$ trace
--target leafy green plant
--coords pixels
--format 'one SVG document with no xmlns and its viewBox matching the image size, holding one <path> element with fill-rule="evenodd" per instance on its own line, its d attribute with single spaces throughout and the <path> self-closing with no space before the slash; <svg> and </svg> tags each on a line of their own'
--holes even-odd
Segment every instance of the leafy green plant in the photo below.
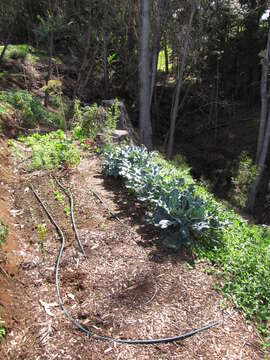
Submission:
<svg viewBox="0 0 270 360">
<path fill-rule="evenodd" d="M 0 325 L 0 340 L 1 342 L 4 337 L 6 333 L 6 331 L 3 325 Z"/>
<path fill-rule="evenodd" d="M 20 59 L 27 60 L 34 63 L 38 57 L 34 54 L 35 52 L 34 48 L 26 44 L 21 44 L 13 45 L 11 44 L 7 47 L 4 58 L 9 59 L 15 59 L 13 60 Z M 0 54 L 3 49 L 3 46 L 0 46 Z"/>
<path fill-rule="evenodd" d="M 111 134 L 113 130 L 115 130 L 119 116 L 119 103 L 117 99 L 112 106 L 106 111 L 101 107 L 96 104 L 89 106 L 81 106 L 80 100 L 75 100 L 74 105 L 74 121 L 75 125 L 73 129 L 72 136 L 73 140 L 79 140 L 84 147 L 87 148 L 87 143 L 85 143 L 85 139 L 94 140 L 99 132 L 103 131 L 105 143 L 107 144 L 111 143 Z"/>
<path fill-rule="evenodd" d="M 64 197 L 59 191 L 55 191 L 54 193 L 56 201 L 57 201 L 62 204 L 64 203 Z"/>
<path fill-rule="evenodd" d="M 70 207 L 71 206 L 67 205 L 64 210 L 64 211 L 66 215 L 66 217 L 69 217 L 70 215 Z"/>
<path fill-rule="evenodd" d="M 150 153 L 144 148 L 126 146 L 124 147 L 118 147 L 107 153 L 104 167 L 106 174 L 111 175 L 116 177 L 120 176 L 124 179 L 126 187 L 134 192 L 139 200 L 146 204 L 151 210 L 150 220 L 155 226 L 160 228 L 164 244 L 168 247 L 177 248 L 182 244 L 191 244 L 193 233 L 202 231 L 218 225 L 221 226 L 215 214 L 215 209 L 208 210 L 205 201 L 197 196 L 192 185 L 185 184 L 185 180 L 182 176 L 171 177 L 171 174 L 158 163 L 158 156 L 154 153 Z"/>
<path fill-rule="evenodd" d="M 61 166 L 69 166 L 74 167 L 79 163 L 80 159 L 80 155 L 74 147 L 71 141 L 66 139 L 65 133 L 61 130 L 47 134 L 43 136 L 37 133 L 31 136 L 25 137 L 20 137 L 19 140 L 23 142 L 27 145 L 32 149 L 32 156 L 31 169 L 53 169 L 57 168 Z"/>
<path fill-rule="evenodd" d="M 0 221 L 0 244 L 4 242 L 6 239 L 8 234 L 8 230 L 6 226 L 3 224 L 1 220 Z"/>
<path fill-rule="evenodd" d="M 245 207 L 248 198 L 248 194 L 250 187 L 258 174 L 258 169 L 253 163 L 252 159 L 248 156 L 247 152 L 242 152 L 233 172 L 234 172 L 232 179 L 233 188 L 231 197 L 233 201 L 236 205 L 241 207 Z"/>
<path fill-rule="evenodd" d="M 41 223 L 37 224 L 37 230 L 39 237 L 41 241 L 45 238 L 47 232 L 46 229 L 46 224 L 39 224 Z"/>
</svg>

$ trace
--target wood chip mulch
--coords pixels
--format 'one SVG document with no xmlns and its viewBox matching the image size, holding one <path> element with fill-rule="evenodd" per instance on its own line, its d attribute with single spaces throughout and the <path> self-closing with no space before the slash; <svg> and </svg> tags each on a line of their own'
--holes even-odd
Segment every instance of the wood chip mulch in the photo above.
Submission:
<svg viewBox="0 0 270 360">
<path fill-rule="evenodd" d="M 208 266 L 192 258 L 187 250 L 182 249 L 179 253 L 168 252 L 160 246 L 155 229 L 145 225 L 143 209 L 126 194 L 120 183 L 103 177 L 99 160 L 90 155 L 81 162 L 78 169 L 57 175 L 73 191 L 78 231 L 88 257 L 87 262 L 79 251 L 68 216 L 64 210 L 67 204 L 67 198 L 61 203 L 55 199 L 55 191 L 60 191 L 47 173 L 28 174 L 17 168 L 14 182 L 9 184 L 14 192 L 12 208 L 19 211 L 14 218 L 14 224 L 18 224 L 17 229 L 18 247 L 14 252 L 18 261 L 18 274 L 9 280 L 11 284 L 9 290 L 13 299 L 12 306 L 3 310 L 3 317 L 9 310 L 16 319 L 10 327 L 1 347 L 0 359 L 114 359 L 118 360 L 140 359 L 267 359 L 268 355 L 262 350 L 255 326 L 247 323 L 244 316 L 227 304 L 222 295 L 213 288 L 216 279 L 207 273 Z M 61 292 L 66 306 L 74 318 L 98 334 L 103 334 L 119 338 L 157 338 L 178 335 L 216 320 L 221 320 L 221 325 L 177 343 L 145 346 L 128 346 L 94 340 L 77 331 L 65 317 L 57 303 L 54 278 L 55 264 L 60 246 L 58 236 L 29 189 L 30 179 L 64 231 L 67 243 L 60 269 Z M 111 216 L 89 189 L 95 190 L 121 222 Z M 41 240 L 37 230 L 38 224 L 46 224 L 46 234 Z"/>
</svg>

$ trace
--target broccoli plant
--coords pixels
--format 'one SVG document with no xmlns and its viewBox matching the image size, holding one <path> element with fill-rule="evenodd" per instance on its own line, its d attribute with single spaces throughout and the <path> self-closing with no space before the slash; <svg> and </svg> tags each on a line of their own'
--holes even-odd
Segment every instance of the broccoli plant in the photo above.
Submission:
<svg viewBox="0 0 270 360">
<path fill-rule="evenodd" d="M 192 241 L 193 235 L 214 227 L 219 225 L 214 209 L 208 209 L 206 202 L 195 194 L 194 185 L 187 185 L 184 178 L 179 176 L 169 176 L 170 169 L 166 172 L 163 167 L 156 162 L 157 154 L 153 152 L 148 152 L 144 147 L 135 147 L 125 146 L 112 148 L 105 153 L 104 170 L 107 175 L 122 178 L 127 188 L 133 191 L 138 199 L 149 208 L 149 218 L 150 222 L 160 229 L 164 245 L 168 247 L 176 249 L 182 244 L 189 245 Z"/>
</svg>

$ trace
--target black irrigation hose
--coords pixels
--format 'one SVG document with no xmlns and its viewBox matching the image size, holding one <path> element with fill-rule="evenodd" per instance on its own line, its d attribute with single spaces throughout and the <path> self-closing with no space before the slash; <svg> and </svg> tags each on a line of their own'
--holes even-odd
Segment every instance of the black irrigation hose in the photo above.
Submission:
<svg viewBox="0 0 270 360">
<path fill-rule="evenodd" d="M 73 228 L 75 235 L 75 237 L 77 241 L 81 251 L 87 260 L 87 256 L 85 252 L 82 244 L 79 237 L 77 230 L 76 223 L 74 218 L 73 203 L 73 196 L 70 190 L 66 190 L 64 187 L 58 180 L 54 175 L 53 177 L 54 179 L 58 186 L 59 186 L 69 199 L 70 207 L 70 211 L 72 223 Z"/>
<path fill-rule="evenodd" d="M 56 229 L 61 239 L 61 247 L 57 258 L 55 274 L 56 289 L 58 301 L 67 319 L 73 323 L 75 327 L 84 333 L 89 337 L 99 340 L 103 341 L 107 341 L 121 344 L 136 345 L 148 345 L 155 344 L 168 343 L 183 340 L 196 334 L 204 331 L 220 324 L 220 321 L 216 321 L 202 327 L 183 334 L 178 336 L 164 338 L 152 339 L 118 339 L 102 335 L 99 335 L 94 333 L 82 325 L 74 319 L 72 317 L 66 309 L 63 302 L 60 291 L 59 284 L 59 272 L 60 264 L 65 245 L 65 240 L 64 235 L 61 229 L 52 216 L 46 206 L 30 183 L 30 187 L 34 194 L 37 200 L 40 204 L 46 213 L 49 219 Z"/>
</svg>

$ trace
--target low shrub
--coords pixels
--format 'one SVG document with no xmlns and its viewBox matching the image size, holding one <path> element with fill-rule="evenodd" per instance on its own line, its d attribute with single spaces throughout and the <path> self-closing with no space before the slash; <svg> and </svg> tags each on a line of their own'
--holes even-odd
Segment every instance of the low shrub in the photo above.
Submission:
<svg viewBox="0 0 270 360">
<path fill-rule="evenodd" d="M 22 90 L 16 91 L 0 91 L 0 102 L 1 106 L 0 109 L 2 113 L 10 106 L 17 110 L 18 115 L 21 119 L 21 125 L 28 127 L 33 127 L 40 123 L 48 124 L 57 127 L 62 127 L 63 123 L 62 117 L 55 113 L 50 111 L 43 106 L 38 98 L 34 96 L 30 93 Z"/>
<path fill-rule="evenodd" d="M 248 197 L 249 190 L 255 179 L 258 174 L 258 168 L 254 165 L 252 160 L 249 156 L 247 152 L 242 152 L 238 160 L 234 166 L 232 180 L 233 188 L 231 194 L 232 200 L 237 207 L 245 208 Z"/>
<path fill-rule="evenodd" d="M 73 130 L 72 137 L 74 140 L 78 140 L 82 142 L 87 138 L 91 140 L 94 140 L 99 132 L 103 132 L 104 136 L 105 143 L 110 143 L 110 139 L 112 131 L 116 129 L 117 121 L 119 116 L 119 112 L 118 101 L 116 100 L 112 106 L 106 111 L 103 107 L 94 104 L 90 106 L 81 106 L 79 100 L 76 100 L 74 106 L 74 122 L 75 126 Z"/>
</svg>

